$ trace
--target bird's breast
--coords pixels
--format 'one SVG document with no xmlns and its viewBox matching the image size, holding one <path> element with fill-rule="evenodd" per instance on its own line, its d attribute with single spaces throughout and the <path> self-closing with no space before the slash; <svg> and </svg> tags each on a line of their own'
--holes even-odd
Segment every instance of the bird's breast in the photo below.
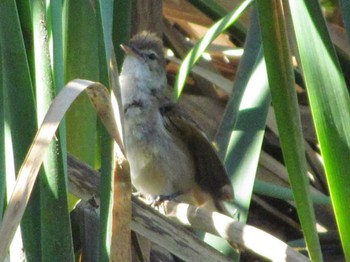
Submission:
<svg viewBox="0 0 350 262">
<path fill-rule="evenodd" d="M 134 112 L 130 112 L 130 115 L 125 117 L 125 134 L 127 157 L 130 164 L 131 170 L 132 181 L 134 185 L 141 193 L 154 196 L 159 195 L 168 195 L 180 191 L 185 191 L 193 186 L 195 174 L 194 162 L 185 143 L 179 138 L 170 133 L 164 126 L 160 113 L 152 113 L 145 110 L 139 110 L 139 115 L 136 108 Z M 133 117 L 129 116 L 133 113 Z"/>
</svg>

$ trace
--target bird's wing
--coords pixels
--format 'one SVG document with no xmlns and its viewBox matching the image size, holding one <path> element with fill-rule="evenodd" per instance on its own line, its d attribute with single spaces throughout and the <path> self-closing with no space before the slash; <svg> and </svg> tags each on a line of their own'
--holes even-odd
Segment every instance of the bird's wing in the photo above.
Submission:
<svg viewBox="0 0 350 262">
<path fill-rule="evenodd" d="M 160 111 L 163 117 L 165 127 L 172 135 L 179 136 L 187 145 L 189 150 L 192 155 L 195 162 L 196 172 L 196 181 L 201 188 L 212 195 L 216 200 L 232 200 L 234 195 L 232 186 L 226 171 L 215 150 L 204 133 L 188 114 L 182 110 L 174 103 L 167 103 L 160 108 Z"/>
</svg>

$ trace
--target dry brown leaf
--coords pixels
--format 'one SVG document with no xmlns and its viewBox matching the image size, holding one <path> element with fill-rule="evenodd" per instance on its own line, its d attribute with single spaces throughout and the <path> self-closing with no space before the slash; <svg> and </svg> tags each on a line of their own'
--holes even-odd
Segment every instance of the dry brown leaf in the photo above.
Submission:
<svg viewBox="0 0 350 262">
<path fill-rule="evenodd" d="M 4 215 L 0 228 L 0 262 L 5 259 L 10 243 L 21 220 L 30 196 L 41 165 L 46 152 L 49 145 L 54 136 L 60 122 L 68 109 L 75 99 L 87 88 L 94 97 L 94 103 L 98 107 L 97 111 L 101 113 L 103 116 L 107 115 L 106 121 L 111 120 L 110 113 L 106 113 L 110 108 L 110 102 L 107 101 L 109 96 L 107 89 L 102 84 L 84 80 L 77 79 L 68 83 L 62 91 L 57 96 L 53 101 L 29 150 L 26 158 L 20 169 L 16 184 Z M 113 123 L 108 129 L 113 137 L 118 139 L 118 135 L 113 130 Z M 121 148 L 122 144 L 118 143 Z"/>
</svg>

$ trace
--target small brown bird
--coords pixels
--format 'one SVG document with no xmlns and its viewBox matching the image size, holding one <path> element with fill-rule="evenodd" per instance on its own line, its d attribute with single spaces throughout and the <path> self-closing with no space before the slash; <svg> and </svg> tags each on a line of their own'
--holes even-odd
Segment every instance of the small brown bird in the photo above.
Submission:
<svg viewBox="0 0 350 262">
<path fill-rule="evenodd" d="M 162 41 L 152 33 L 143 32 L 134 36 L 129 43 L 121 46 L 126 55 L 122 68 L 120 79 L 124 116 L 125 145 L 127 158 L 130 163 L 132 182 L 135 187 L 141 194 L 153 197 L 174 197 L 178 200 L 198 206 L 203 206 L 211 210 L 223 211 L 222 200 L 233 200 L 233 189 L 224 167 L 211 144 L 205 135 L 191 118 L 174 103 L 169 102 L 165 94 L 167 83 Z"/>
</svg>

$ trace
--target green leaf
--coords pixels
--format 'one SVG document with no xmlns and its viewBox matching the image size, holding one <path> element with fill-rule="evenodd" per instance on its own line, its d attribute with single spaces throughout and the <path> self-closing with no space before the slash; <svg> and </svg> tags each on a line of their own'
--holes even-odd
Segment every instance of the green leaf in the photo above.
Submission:
<svg viewBox="0 0 350 262">
<path fill-rule="evenodd" d="M 318 1 L 314 0 L 306 1 L 290 1 L 289 6 L 293 24 L 302 68 L 309 98 L 310 104 L 325 167 L 328 185 L 344 251 L 346 260 L 350 260 L 350 209 L 347 207 L 350 200 L 350 163 L 348 160 L 350 156 L 350 100 L 346 85 L 331 41 L 326 26 Z"/>
<path fill-rule="evenodd" d="M 288 188 L 281 186 L 279 186 L 274 184 L 270 184 L 266 182 L 258 180 L 256 180 L 254 186 L 254 193 L 279 199 L 288 200 L 292 201 L 293 200 L 294 200 L 293 192 Z M 313 193 L 311 196 L 314 204 L 325 205 L 330 205 L 331 203 L 330 199 L 329 197 L 322 194 Z"/>
<path fill-rule="evenodd" d="M 307 168 L 301 128 L 301 123 L 296 94 L 295 88 L 294 77 L 283 11 L 282 2 L 277 0 L 259 0 L 258 7 L 264 53 L 265 57 L 272 99 L 272 103 L 274 107 L 276 118 L 284 160 L 287 168 L 297 208 L 299 218 L 304 234 L 310 256 L 313 261 L 322 261 L 322 255 L 316 228 L 316 224 L 307 175 Z"/>
<path fill-rule="evenodd" d="M 242 14 L 253 2 L 253 0 L 246 0 L 235 9 L 229 13 L 223 18 L 217 22 L 211 27 L 203 38 L 199 41 L 195 45 L 188 54 L 181 65 L 179 72 L 176 78 L 176 81 L 174 86 L 173 99 L 175 101 L 179 98 L 185 83 L 187 76 L 190 72 L 191 68 L 197 61 L 205 50 L 215 38 L 235 22 Z"/>
<path fill-rule="evenodd" d="M 112 232 L 112 219 L 113 197 L 113 168 L 114 164 L 113 151 L 113 141 L 106 130 L 103 125 L 99 122 L 99 132 L 101 136 L 101 140 L 100 141 L 102 150 L 101 151 L 101 181 L 100 190 L 101 194 L 100 211 L 100 247 L 99 245 L 100 252 L 99 261 L 110 261 L 111 236 Z M 96 10 L 97 14 L 98 41 L 100 78 L 101 83 L 110 88 L 109 64 L 112 50 L 112 37 L 113 15 L 113 2 L 109 0 L 107 1 L 98 1 Z"/>
<path fill-rule="evenodd" d="M 0 42 L 2 57 L 2 84 L 4 92 L 4 97 L 8 98 L 4 102 L 5 115 L 7 115 L 6 120 L 12 140 L 15 168 L 17 172 L 21 164 L 24 160 L 28 149 L 35 134 L 37 119 L 35 114 L 35 110 L 33 88 L 31 76 L 28 64 L 28 60 L 21 27 L 16 5 L 14 1 L 0 1 Z M 41 257 L 40 249 L 37 249 L 37 243 L 40 243 L 40 225 L 35 221 L 40 221 L 40 206 L 37 202 L 39 198 L 39 191 L 34 190 L 30 203 L 22 220 L 21 227 L 28 261 L 39 261 Z M 30 32 L 26 32 L 25 36 L 30 36 Z M 23 10 L 24 14 L 30 11 Z M 26 40 L 30 43 L 30 38 Z"/>
<path fill-rule="evenodd" d="M 115 47 L 116 58 L 118 63 L 118 69 L 121 69 L 124 53 L 120 48 L 120 44 L 124 44 L 127 43 L 130 37 L 131 27 L 131 1 L 119 0 L 114 0 L 113 16 L 113 20 L 114 18 L 112 37 L 113 43 Z"/>
<path fill-rule="evenodd" d="M 189 0 L 189 2 L 193 4 L 195 6 L 201 11 L 207 15 L 213 20 L 217 20 L 221 18 L 226 15 L 227 15 L 228 11 L 216 1 L 214 0 Z M 246 36 L 247 28 L 246 30 L 245 26 L 238 21 L 236 21 L 233 25 L 233 26 L 228 28 L 227 30 L 231 33 L 232 38 L 234 39 L 237 44 L 243 44 L 245 40 Z"/>
<path fill-rule="evenodd" d="M 44 160 L 44 168 L 42 174 L 39 178 L 40 189 L 41 227 L 41 259 L 45 260 L 50 257 L 50 261 L 74 261 L 70 220 L 68 211 L 67 192 L 67 182 L 63 165 L 60 142 L 54 141 L 50 145 L 47 155 Z M 49 49 L 48 24 L 46 17 L 46 3 L 42 0 L 32 0 L 35 63 L 37 111 L 39 123 L 41 123 L 49 107 L 56 92 L 53 77 L 52 68 Z M 62 50 L 54 49 L 54 57 L 62 62 Z M 62 68 L 56 68 L 56 73 L 63 72 L 63 64 L 56 63 L 57 66 Z M 54 31 L 63 29 L 55 24 Z M 62 8 L 56 5 L 48 8 L 58 8 L 60 12 Z M 54 42 L 62 47 L 58 39 Z M 62 74 L 58 76 L 63 81 Z M 61 136 L 57 135 L 58 141 Z M 60 20 L 55 23 L 59 23 Z"/>
<path fill-rule="evenodd" d="M 65 82 L 78 78 L 86 79 L 94 81 L 99 81 L 99 66 L 98 62 L 99 58 L 98 44 L 97 39 L 98 35 L 96 25 L 96 11 L 93 6 L 91 1 L 79 0 L 69 0 L 65 2 L 65 19 L 66 23 L 65 28 Z M 91 166 L 96 167 L 95 162 L 96 153 L 95 152 L 95 146 L 97 134 L 96 125 L 97 119 L 87 95 L 85 94 L 77 99 L 69 110 L 66 116 L 67 136 L 67 143 L 68 151 L 87 163 Z"/>
<path fill-rule="evenodd" d="M 268 107 L 270 103 L 270 98 L 266 73 L 265 62 L 262 55 L 261 46 L 260 32 L 256 16 L 252 20 L 252 25 L 248 33 L 247 42 L 240 66 L 237 73 L 237 78 L 220 128 L 216 138 L 218 142 L 220 155 L 225 161 L 226 168 L 233 182 L 235 189 L 236 200 L 241 208 L 239 220 L 246 223 L 255 177 L 265 126 Z"/>
<path fill-rule="evenodd" d="M 270 103 L 270 97 L 266 73 L 266 68 L 264 59 L 262 55 L 261 46 L 260 31 L 256 12 L 253 12 L 251 25 L 247 37 L 247 41 L 237 74 L 237 76 L 229 102 L 228 102 L 221 126 L 216 137 L 219 147 L 219 155 L 224 159 L 225 165 L 235 190 L 235 205 L 239 212 L 239 221 L 246 223 L 247 220 L 260 153 L 265 130 L 265 126 L 267 114 Z"/>
</svg>

